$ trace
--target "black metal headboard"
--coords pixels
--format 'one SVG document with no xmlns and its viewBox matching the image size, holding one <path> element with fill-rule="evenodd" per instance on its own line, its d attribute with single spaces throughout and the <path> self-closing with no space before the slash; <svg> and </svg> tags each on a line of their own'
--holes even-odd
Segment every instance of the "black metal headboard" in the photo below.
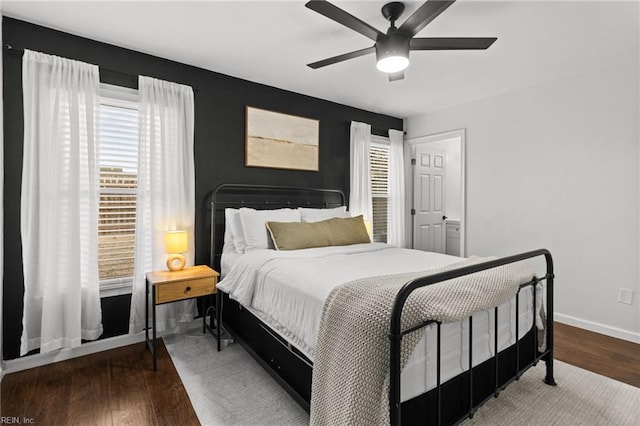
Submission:
<svg viewBox="0 0 640 426">
<path fill-rule="evenodd" d="M 316 208 L 332 208 L 346 205 L 344 193 L 340 190 L 311 188 L 288 186 L 253 185 L 247 184 L 221 184 L 211 192 L 210 219 L 210 264 L 214 269 L 219 270 L 225 229 L 225 208 L 233 208 L 248 207 L 260 210 L 270 209 L 303 207 Z"/>
</svg>

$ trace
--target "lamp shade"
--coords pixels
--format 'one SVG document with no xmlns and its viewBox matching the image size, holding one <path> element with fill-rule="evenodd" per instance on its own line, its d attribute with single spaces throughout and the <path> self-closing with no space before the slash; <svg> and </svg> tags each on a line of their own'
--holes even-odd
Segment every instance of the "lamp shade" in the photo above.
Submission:
<svg viewBox="0 0 640 426">
<path fill-rule="evenodd" d="M 166 252 L 170 254 L 174 254 L 183 253 L 188 251 L 188 240 L 187 231 L 183 230 L 179 230 L 175 231 L 167 231 L 165 234 L 165 244 Z"/>
</svg>

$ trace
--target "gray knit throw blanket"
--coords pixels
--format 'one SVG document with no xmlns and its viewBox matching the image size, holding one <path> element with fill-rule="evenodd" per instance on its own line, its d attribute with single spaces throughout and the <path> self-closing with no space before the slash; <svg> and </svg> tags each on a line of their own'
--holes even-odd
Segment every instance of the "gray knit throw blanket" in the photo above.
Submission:
<svg viewBox="0 0 640 426">
<path fill-rule="evenodd" d="M 339 286 L 332 290 L 324 305 L 315 350 L 312 382 L 311 425 L 389 425 L 389 326 L 392 307 L 396 294 L 403 285 L 412 279 L 487 261 L 491 258 L 471 258 L 443 268 L 417 273 L 407 273 L 358 279 Z M 530 281 L 535 274 L 522 262 L 511 264 L 425 287 L 413 292 L 405 305 L 402 317 L 403 329 L 428 320 L 437 320 L 441 322 L 455 322 L 468 317 L 475 312 L 498 306 L 514 297 L 520 284 Z M 403 369 L 413 350 L 424 334 L 424 327 L 417 331 L 404 336 L 402 341 L 401 364 Z"/>
</svg>

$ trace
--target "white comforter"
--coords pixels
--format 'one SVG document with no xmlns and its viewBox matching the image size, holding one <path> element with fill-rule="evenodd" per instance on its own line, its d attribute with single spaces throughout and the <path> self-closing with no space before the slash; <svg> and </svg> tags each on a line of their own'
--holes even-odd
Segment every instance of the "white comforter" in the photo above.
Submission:
<svg viewBox="0 0 640 426">
<path fill-rule="evenodd" d="M 277 324 L 280 332 L 312 359 L 314 346 L 324 301 L 335 286 L 360 278 L 406 272 L 416 272 L 441 267 L 460 261 L 458 257 L 414 250 L 403 249 L 379 243 L 346 246 L 317 248 L 292 251 L 260 250 L 251 251 L 238 257 L 217 287 L 230 294 L 231 298 L 256 311 L 271 324 Z"/>
</svg>

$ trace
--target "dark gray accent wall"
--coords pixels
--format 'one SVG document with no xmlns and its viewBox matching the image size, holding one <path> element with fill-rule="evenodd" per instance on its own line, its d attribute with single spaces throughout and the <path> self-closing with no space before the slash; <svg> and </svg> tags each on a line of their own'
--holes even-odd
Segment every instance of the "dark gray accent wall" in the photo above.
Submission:
<svg viewBox="0 0 640 426">
<path fill-rule="evenodd" d="M 3 17 L 3 43 L 18 49 L 29 49 L 99 65 L 101 82 L 129 87 L 137 87 L 137 75 L 144 75 L 189 85 L 196 89 L 195 98 L 196 240 L 196 263 L 208 264 L 208 233 L 206 207 L 207 193 L 224 182 L 287 185 L 342 189 L 349 196 L 349 121 L 369 122 L 376 129 L 403 129 L 403 120 L 263 85 L 65 33 L 11 18 Z M 23 143 L 22 69 L 20 52 L 3 50 L 5 176 L 4 181 L 4 261 L 3 336 L 4 360 L 19 357 L 24 289 L 22 267 L 20 228 L 20 196 Z M 317 119 L 320 123 L 320 168 L 318 172 L 296 171 L 245 167 L 245 106 L 250 106 Z M 127 333 L 129 296 L 103 299 L 103 320 L 106 336 Z"/>
</svg>

